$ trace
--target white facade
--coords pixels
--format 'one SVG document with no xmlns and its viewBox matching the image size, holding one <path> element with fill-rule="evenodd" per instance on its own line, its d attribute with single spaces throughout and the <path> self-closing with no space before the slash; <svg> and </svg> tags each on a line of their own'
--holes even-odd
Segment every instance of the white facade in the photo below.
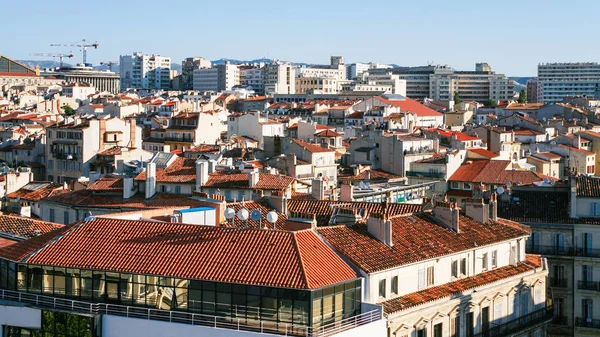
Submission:
<svg viewBox="0 0 600 337">
<path fill-rule="evenodd" d="M 547 63 L 538 65 L 538 74 L 537 91 L 538 89 L 537 101 L 545 103 L 561 102 L 567 96 L 584 96 L 600 98 L 600 64 L 593 62 L 583 62 L 579 63 Z"/>
<path fill-rule="evenodd" d="M 264 147 L 264 136 L 284 136 L 284 124 L 268 120 L 267 118 L 261 117 L 259 112 L 252 112 L 238 116 L 230 116 L 227 125 L 228 138 L 234 135 L 241 136 L 248 136 L 258 141 L 260 149 Z"/>
<path fill-rule="evenodd" d="M 264 91 L 266 95 L 283 94 L 295 94 L 295 82 L 296 72 L 294 67 L 289 63 L 274 62 L 276 63 L 265 66 L 264 71 Z"/>
<path fill-rule="evenodd" d="M 171 64 L 171 58 L 158 55 L 155 54 L 151 55 L 139 53 L 135 53 L 132 55 L 120 55 L 120 67 L 121 89 L 131 88 L 142 89 L 170 89 Z"/>
<path fill-rule="evenodd" d="M 264 95 L 265 91 L 264 86 L 264 68 L 250 68 L 246 69 L 240 69 L 240 84 L 244 85 L 251 86 L 253 91 L 258 95 Z"/>
<path fill-rule="evenodd" d="M 217 92 L 219 84 L 218 68 L 202 68 L 193 70 L 193 89 L 200 92 L 213 91 Z"/>
</svg>

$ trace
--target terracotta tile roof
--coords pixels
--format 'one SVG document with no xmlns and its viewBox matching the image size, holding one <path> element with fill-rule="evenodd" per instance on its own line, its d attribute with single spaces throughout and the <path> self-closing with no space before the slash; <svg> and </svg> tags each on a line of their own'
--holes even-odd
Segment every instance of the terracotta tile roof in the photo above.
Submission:
<svg viewBox="0 0 600 337">
<path fill-rule="evenodd" d="M 291 199 L 296 200 L 315 200 L 315 198 L 309 193 L 304 193 L 293 191 L 291 197 Z"/>
<path fill-rule="evenodd" d="M 415 213 L 410 216 L 402 216 L 391 219 L 392 225 L 392 247 L 380 242 L 367 231 L 367 226 L 362 224 L 322 227 L 318 229 L 319 234 L 340 253 L 356 266 L 369 273 L 385 270 L 407 264 L 473 249 L 475 242 L 479 247 L 507 240 L 529 235 L 529 231 L 515 226 L 507 224 L 507 220 L 492 221 L 488 224 L 483 224 L 464 216 L 460 216 L 460 233 L 451 231 L 435 222 L 429 214 Z"/>
<path fill-rule="evenodd" d="M 288 200 L 288 212 L 297 212 L 305 214 L 315 214 L 318 226 L 327 226 L 333 213 L 335 208 L 346 209 L 364 210 L 363 217 L 367 217 L 372 213 L 382 213 L 382 206 L 380 203 L 364 202 L 348 202 L 324 200 L 316 200 L 312 199 L 292 199 Z M 390 217 L 408 214 L 422 210 L 422 205 L 402 203 L 388 203 L 387 210 Z"/>
<path fill-rule="evenodd" d="M 485 149 L 479 148 L 472 148 L 467 150 L 468 152 L 472 152 L 476 154 L 490 159 L 498 157 L 499 155 L 491 151 Z"/>
<path fill-rule="evenodd" d="M 297 123 L 290 125 L 288 128 L 288 130 L 297 130 L 298 128 L 298 124 Z"/>
<path fill-rule="evenodd" d="M 10 240 L 5 238 L 0 237 L 0 248 L 6 247 L 16 243 L 20 241 L 13 240 Z"/>
<path fill-rule="evenodd" d="M 586 149 L 581 149 L 566 145 L 562 144 L 560 144 L 557 146 L 564 148 L 565 148 L 571 151 L 574 151 L 586 154 L 587 155 L 595 155 L 595 153 L 590 151 L 584 150 Z"/>
<path fill-rule="evenodd" d="M 97 155 L 108 156 L 116 155 L 120 155 L 122 153 L 121 148 L 120 146 L 115 146 L 98 153 L 97 154 Z"/>
<path fill-rule="evenodd" d="M 249 97 L 244 100 L 245 101 L 247 102 L 252 101 L 261 101 L 266 99 L 266 96 L 255 96 L 253 97 Z"/>
<path fill-rule="evenodd" d="M 0 232 L 7 233 L 25 238 L 32 238 L 59 228 L 65 227 L 63 225 L 54 223 L 41 221 L 29 218 L 9 215 L 0 215 Z"/>
<path fill-rule="evenodd" d="M 579 175 L 576 179 L 577 192 L 577 196 L 586 197 L 600 197 L 600 177 L 592 177 L 584 175 Z"/>
<path fill-rule="evenodd" d="M 249 187 L 249 174 L 245 173 L 214 173 L 209 175 L 209 178 L 207 182 L 203 187 L 216 188 L 247 189 L 282 190 L 288 188 L 295 180 L 295 178 L 283 175 L 278 175 L 263 173 L 259 173 L 259 179 L 255 187 Z"/>
<path fill-rule="evenodd" d="M 467 278 L 461 279 L 441 285 L 404 295 L 381 303 L 383 306 L 385 314 L 390 314 L 418 306 L 426 303 L 451 297 L 452 295 L 459 294 L 465 291 L 496 282 L 525 273 L 532 271 L 542 266 L 542 258 L 538 255 L 527 254 L 525 260 L 515 265 L 509 265 L 475 275 Z"/>
<path fill-rule="evenodd" d="M 255 285 L 300 289 L 315 289 L 356 278 L 357 274 L 311 230 L 294 232 L 256 229 L 235 229 L 223 227 L 98 218 L 69 227 L 67 234 L 55 233 L 48 237 L 39 237 L 0 249 L 0 256 L 26 263 L 122 272 Z M 25 254 L 36 251 L 32 256 Z"/>
<path fill-rule="evenodd" d="M 220 151 L 220 147 L 217 145 L 204 144 L 200 144 L 200 145 L 194 147 L 185 151 L 185 152 L 200 153 L 205 153 L 207 152 L 216 153 Z"/>
<path fill-rule="evenodd" d="M 182 206 L 197 207 L 206 206 L 204 202 L 192 199 L 188 196 L 172 194 L 157 194 L 152 198 L 148 200 L 143 193 L 138 193 L 134 196 L 128 199 L 123 199 L 121 195 L 98 195 L 89 190 L 79 190 L 50 197 L 41 202 L 56 203 L 78 207 L 121 210 L 124 209 L 128 210 L 145 209 L 151 209 L 167 207 L 178 207 Z"/>
<path fill-rule="evenodd" d="M 343 135 L 335 131 L 331 130 L 328 129 L 317 133 L 314 135 L 317 137 L 340 137 Z"/>
<path fill-rule="evenodd" d="M 327 148 L 325 148 L 318 144 L 312 144 L 296 139 L 290 139 L 295 143 L 308 151 L 312 153 L 332 152 L 336 152 L 334 150 Z"/>
<path fill-rule="evenodd" d="M 552 177 L 548 177 L 532 171 L 522 170 L 509 170 L 505 169 L 509 166 L 510 161 L 500 160 L 475 160 L 471 163 L 462 164 L 457 171 L 450 177 L 449 181 L 457 181 L 488 184 L 498 184 L 502 185 L 509 182 L 520 185 L 526 185 L 541 181 L 545 178 L 552 180 L 559 180 Z"/>
<path fill-rule="evenodd" d="M 406 112 L 410 112 L 415 113 L 418 117 L 431 116 L 443 116 L 443 114 L 432 109 L 408 97 L 403 100 L 389 100 L 379 96 L 374 97 L 383 102 L 392 106 L 400 108 L 401 111 Z"/>
<path fill-rule="evenodd" d="M 259 201 L 247 201 L 243 202 L 227 203 L 227 207 L 233 208 L 237 214 L 238 211 L 243 208 L 247 209 L 249 212 L 257 209 L 261 211 L 262 215 L 262 219 L 261 223 L 255 221 L 249 218 L 246 223 L 239 221 L 236 219 L 235 223 L 229 222 L 228 221 L 227 226 L 238 228 L 242 228 L 246 227 L 253 228 L 260 228 L 261 225 L 264 228 L 273 229 L 273 225 L 266 220 L 266 216 L 268 212 L 272 211 L 276 211 L 269 203 L 267 200 L 264 199 Z M 281 213 L 277 212 L 278 216 L 277 222 L 275 223 L 276 229 L 281 230 L 286 230 L 286 224 L 287 216 Z"/>
<path fill-rule="evenodd" d="M 196 167 L 195 160 L 193 159 L 178 157 L 171 165 L 166 168 L 156 168 L 156 181 L 164 183 L 195 183 L 196 177 Z M 144 171 L 137 175 L 134 180 L 137 181 L 146 181 L 146 172 Z"/>
<path fill-rule="evenodd" d="M 92 191 L 123 191 L 123 177 L 113 176 L 105 176 L 94 182 L 94 183 L 87 187 L 87 190 Z"/>
<path fill-rule="evenodd" d="M 508 110 L 538 110 L 538 109 L 543 107 L 544 103 L 539 102 L 541 103 L 513 103 L 509 105 L 504 109 Z"/>
<path fill-rule="evenodd" d="M 27 201 L 38 201 L 42 199 L 63 193 L 69 192 L 68 190 L 64 190 L 62 185 L 55 184 L 51 182 L 34 182 L 29 183 L 18 190 L 7 195 L 7 198 L 12 199 L 20 198 Z"/>
<path fill-rule="evenodd" d="M 384 171 L 379 169 L 373 169 L 369 170 L 366 170 L 357 175 L 351 174 L 338 174 L 338 179 L 342 180 L 361 181 L 367 180 L 367 171 L 370 177 L 368 180 L 381 180 L 402 179 L 403 177 L 390 173 Z"/>
<path fill-rule="evenodd" d="M 363 119 L 364 117 L 364 112 L 360 111 L 356 111 L 346 116 L 346 119 Z"/>
<path fill-rule="evenodd" d="M 450 130 L 446 130 L 437 128 L 431 128 L 429 129 L 423 129 L 425 130 L 432 133 L 436 133 L 445 138 L 452 138 L 452 136 L 456 136 L 457 140 L 462 141 L 472 141 L 481 140 L 480 138 L 468 135 L 463 133 Z"/>
</svg>

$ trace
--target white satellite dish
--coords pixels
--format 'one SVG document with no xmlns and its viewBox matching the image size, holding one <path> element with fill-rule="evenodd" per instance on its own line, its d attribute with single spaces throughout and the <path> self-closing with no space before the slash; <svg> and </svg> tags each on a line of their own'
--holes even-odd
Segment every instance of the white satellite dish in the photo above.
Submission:
<svg viewBox="0 0 600 337">
<path fill-rule="evenodd" d="M 365 189 L 366 187 L 365 183 L 361 181 L 360 180 L 359 187 L 361 189 Z"/>
<path fill-rule="evenodd" d="M 516 182 L 517 186 L 520 185 L 522 184 L 520 183 L 522 182 L 518 181 Z"/>
<path fill-rule="evenodd" d="M 554 180 L 553 179 L 550 183 L 551 185 L 555 185 L 556 181 Z"/>
<path fill-rule="evenodd" d="M 225 218 L 230 220 L 234 218 L 235 216 L 235 210 L 232 208 L 226 208 L 224 212 L 224 214 Z"/>
<path fill-rule="evenodd" d="M 172 188 L 171 186 L 167 186 L 166 190 L 168 191 L 166 192 L 171 192 Z"/>
<path fill-rule="evenodd" d="M 502 194 L 503 194 L 505 190 L 504 189 L 503 187 L 498 187 L 496 190 L 497 193 L 501 195 Z"/>
<path fill-rule="evenodd" d="M 249 214 L 248 210 L 244 209 L 240 209 L 237 214 L 238 218 L 243 221 L 245 221 L 249 218 Z"/>
<path fill-rule="evenodd" d="M 371 189 L 370 183 L 368 182 L 365 184 L 367 189 Z"/>
<path fill-rule="evenodd" d="M 244 170 L 245 166 L 244 162 L 243 164 L 242 162 L 238 167 L 239 170 L 242 171 Z"/>
<path fill-rule="evenodd" d="M 546 176 L 543 180 L 544 183 L 547 184 L 549 183 L 549 180 Z"/>
<path fill-rule="evenodd" d="M 276 223 L 278 219 L 278 214 L 274 211 L 270 211 L 272 212 L 268 212 L 266 218 L 269 223 L 274 224 Z"/>
<path fill-rule="evenodd" d="M 260 221 L 262 217 L 262 214 L 260 210 L 256 209 L 250 212 L 250 218 L 255 221 Z"/>
</svg>

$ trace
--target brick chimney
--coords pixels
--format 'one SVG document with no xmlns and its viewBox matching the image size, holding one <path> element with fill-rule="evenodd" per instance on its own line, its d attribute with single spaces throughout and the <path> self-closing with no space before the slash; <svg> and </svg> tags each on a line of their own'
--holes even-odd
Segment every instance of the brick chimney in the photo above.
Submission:
<svg viewBox="0 0 600 337">
<path fill-rule="evenodd" d="M 269 197 L 268 195 L 268 200 L 273 207 L 280 213 L 287 215 L 288 211 L 287 203 L 287 199 L 285 196 L 283 191 L 272 191 L 271 195 Z"/>
<path fill-rule="evenodd" d="M 200 160 L 196 161 L 196 184 L 195 189 L 196 191 L 200 191 L 202 186 L 206 184 L 209 178 L 209 171 L 208 169 L 209 165 L 207 161 L 203 160 Z"/>
<path fill-rule="evenodd" d="M 367 226 L 368 232 L 376 238 L 381 242 L 389 246 L 393 246 L 392 233 L 392 225 L 390 220 L 383 214 L 371 213 L 367 220 Z"/>
<path fill-rule="evenodd" d="M 147 199 L 151 198 L 154 196 L 156 189 L 156 163 L 148 163 L 147 165 L 146 172 L 145 193 L 146 200 Z"/>
<path fill-rule="evenodd" d="M 459 224 L 460 220 L 459 215 L 459 210 L 455 202 L 441 202 L 436 202 L 432 213 L 439 222 L 446 227 L 451 229 L 457 233 L 460 233 Z"/>
<path fill-rule="evenodd" d="M 465 208 L 465 214 L 469 217 L 476 221 L 487 224 L 489 219 L 489 205 L 485 204 L 483 198 L 467 198 Z"/>
<path fill-rule="evenodd" d="M 497 221 L 497 214 L 498 208 L 497 197 L 496 193 L 492 193 L 490 196 L 489 205 L 489 219 L 495 221 Z"/>
</svg>

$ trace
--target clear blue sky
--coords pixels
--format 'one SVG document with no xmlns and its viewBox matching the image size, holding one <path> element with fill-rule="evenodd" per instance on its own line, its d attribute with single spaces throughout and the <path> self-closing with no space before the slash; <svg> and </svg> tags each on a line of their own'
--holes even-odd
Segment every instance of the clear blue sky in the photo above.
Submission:
<svg viewBox="0 0 600 337">
<path fill-rule="evenodd" d="M 159 1 L 155 0 L 135 1 L 122 0 L 86 1 L 65 0 L 57 1 L 30 0 L 26 1 L 2 1 L 0 28 L 2 33 L 0 53 L 15 59 L 37 59 L 29 54 L 39 52 L 70 52 L 70 48 L 49 47 L 50 43 L 72 43 L 85 38 L 99 43 L 99 49 L 88 51 L 88 60 L 95 64 L 104 61 L 118 61 L 119 55 L 139 51 L 169 56 L 178 64 L 185 56 L 203 56 L 212 60 L 221 58 L 250 59 L 265 57 L 308 63 L 329 63 L 329 55 L 343 55 L 347 63 L 370 61 L 403 65 L 422 65 L 432 61 L 437 64 L 448 64 L 459 70 L 473 70 L 475 62 L 487 62 L 498 72 L 513 76 L 535 76 L 538 62 L 573 61 L 599 61 L 600 46 L 597 42 L 600 26 L 597 16 L 600 11 L 600 1 L 510 0 L 498 1 L 480 0 L 446 0 L 414 1 L 390 0 L 371 1 L 303 0 L 211 1 L 185 0 Z M 78 63 L 81 58 L 80 52 L 72 47 Z"/>
</svg>

